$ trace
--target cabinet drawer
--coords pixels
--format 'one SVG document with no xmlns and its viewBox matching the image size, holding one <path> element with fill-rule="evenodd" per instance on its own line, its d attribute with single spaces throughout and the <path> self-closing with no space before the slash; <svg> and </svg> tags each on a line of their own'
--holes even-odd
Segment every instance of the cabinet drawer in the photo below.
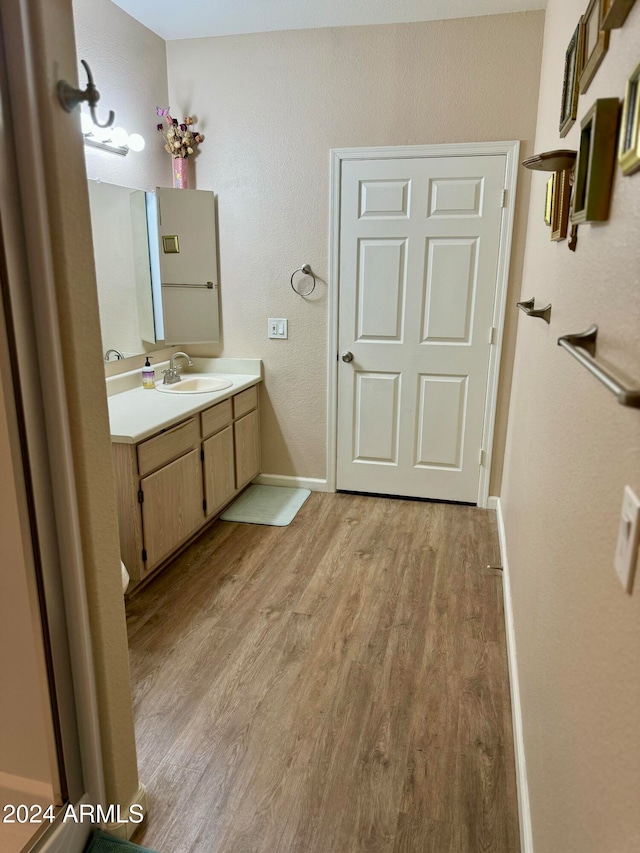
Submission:
<svg viewBox="0 0 640 853">
<path fill-rule="evenodd" d="M 238 394 L 233 397 L 233 416 L 236 419 L 244 415 L 251 410 L 256 408 L 258 399 L 256 386 L 252 386 L 252 387 Z"/>
<path fill-rule="evenodd" d="M 170 462 L 198 445 L 200 438 L 198 421 L 194 417 L 169 429 L 165 432 L 138 445 L 138 468 L 140 476 L 144 476 L 154 470 Z"/>
<path fill-rule="evenodd" d="M 201 413 L 202 438 L 206 438 L 220 430 L 231 423 L 232 419 L 232 403 L 230 398 Z"/>
</svg>

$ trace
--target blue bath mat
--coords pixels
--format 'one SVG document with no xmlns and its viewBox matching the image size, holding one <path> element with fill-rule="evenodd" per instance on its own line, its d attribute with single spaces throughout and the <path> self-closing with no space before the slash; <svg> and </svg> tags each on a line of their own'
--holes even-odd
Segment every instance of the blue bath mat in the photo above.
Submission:
<svg viewBox="0 0 640 853">
<path fill-rule="evenodd" d="M 89 844 L 85 849 L 85 853 L 135 853 L 136 850 L 139 853 L 156 853 L 148 848 L 140 846 L 128 841 L 120 839 L 97 829 L 92 836 Z"/>
<path fill-rule="evenodd" d="M 223 521 L 229 521 L 276 526 L 286 526 L 290 524 L 303 504 L 311 493 L 308 489 L 282 487 L 278 486 L 252 485 L 238 497 L 220 517 Z"/>
</svg>

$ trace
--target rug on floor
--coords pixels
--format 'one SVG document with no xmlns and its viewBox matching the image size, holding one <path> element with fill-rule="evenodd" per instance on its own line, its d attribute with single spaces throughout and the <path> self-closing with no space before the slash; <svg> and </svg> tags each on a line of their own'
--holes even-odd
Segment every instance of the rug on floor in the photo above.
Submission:
<svg viewBox="0 0 640 853">
<path fill-rule="evenodd" d="M 113 836 L 99 830 L 96 830 L 92 836 L 88 845 L 85 849 L 84 853 L 135 853 L 136 850 L 139 853 L 157 853 L 149 848 L 143 847 L 133 843 Z"/>
<path fill-rule="evenodd" d="M 286 526 L 290 524 L 299 510 L 311 493 L 308 489 L 281 487 L 277 486 L 252 485 L 240 495 L 220 517 L 222 520 L 275 526 Z"/>
</svg>

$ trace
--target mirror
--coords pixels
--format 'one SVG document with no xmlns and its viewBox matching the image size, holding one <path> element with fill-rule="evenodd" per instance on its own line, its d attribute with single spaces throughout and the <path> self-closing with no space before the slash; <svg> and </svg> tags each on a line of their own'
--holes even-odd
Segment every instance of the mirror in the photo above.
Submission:
<svg viewBox="0 0 640 853">
<path fill-rule="evenodd" d="M 88 180 L 103 354 L 114 349 L 125 358 L 156 349 L 146 210 L 146 197 L 143 191 L 101 182 Z M 109 360 L 120 357 L 111 352 Z"/>
</svg>

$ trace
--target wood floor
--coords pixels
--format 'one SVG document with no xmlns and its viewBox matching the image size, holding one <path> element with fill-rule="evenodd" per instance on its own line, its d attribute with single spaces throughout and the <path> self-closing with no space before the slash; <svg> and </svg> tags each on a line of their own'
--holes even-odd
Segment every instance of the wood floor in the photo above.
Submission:
<svg viewBox="0 0 640 853">
<path fill-rule="evenodd" d="M 494 513 L 470 507 L 314 492 L 288 528 L 218 522 L 127 605 L 140 777 L 149 790 L 149 818 L 133 840 L 163 853 L 288 853 L 345 853 L 352 851 L 460 853 L 516 853 L 520 848 L 500 571 L 486 569 L 499 561 Z"/>
</svg>

